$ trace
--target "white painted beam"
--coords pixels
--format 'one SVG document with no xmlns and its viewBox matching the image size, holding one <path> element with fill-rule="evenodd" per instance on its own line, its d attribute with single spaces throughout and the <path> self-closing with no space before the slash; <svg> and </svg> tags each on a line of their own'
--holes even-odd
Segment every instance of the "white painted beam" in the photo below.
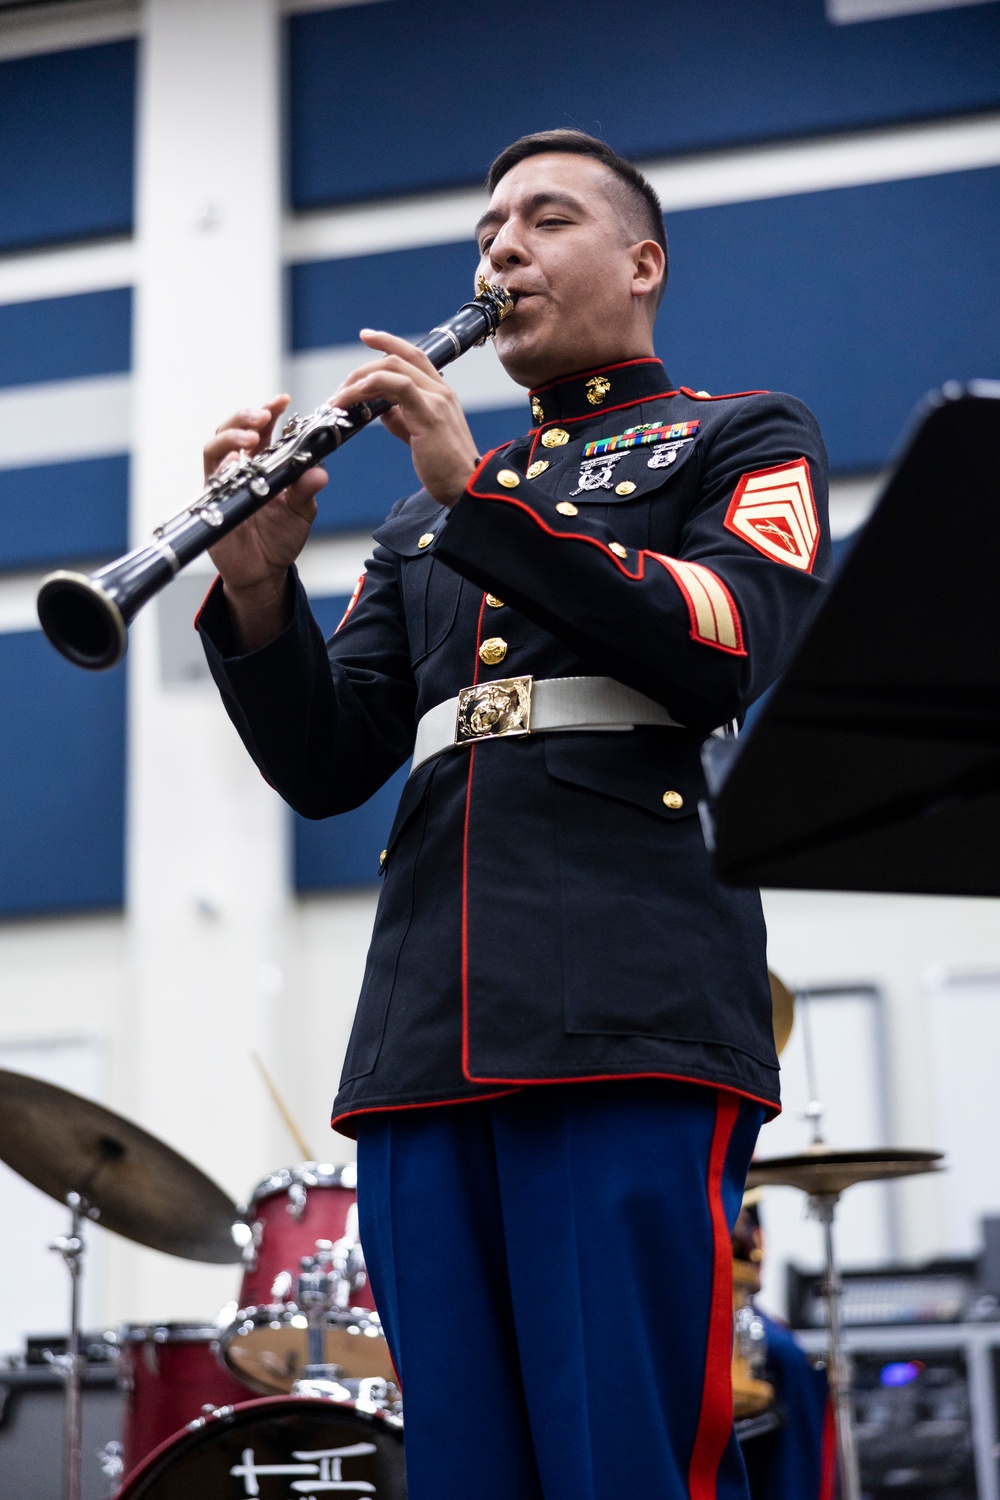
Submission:
<svg viewBox="0 0 1000 1500">
<path fill-rule="evenodd" d="M 678 211 L 1000 165 L 1000 112 L 980 117 L 966 118 L 674 158 L 662 158 L 641 163 L 668 213 Z M 373 205 L 325 210 L 286 218 L 282 242 L 286 260 L 293 262 L 339 258 L 402 248 L 470 239 L 486 201 L 485 191 L 472 189 L 420 196 Z"/>
<path fill-rule="evenodd" d="M 132 379 L 127 373 L 14 387 L 0 388 L 0 470 L 128 452 L 132 437 L 131 405 Z"/>
</svg>

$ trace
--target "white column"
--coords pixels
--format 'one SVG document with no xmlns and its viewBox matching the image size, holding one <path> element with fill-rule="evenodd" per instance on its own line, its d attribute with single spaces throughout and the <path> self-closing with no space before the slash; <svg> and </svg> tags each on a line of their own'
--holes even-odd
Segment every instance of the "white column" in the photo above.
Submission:
<svg viewBox="0 0 1000 1500">
<path fill-rule="evenodd" d="M 286 811 L 247 757 L 211 685 L 166 686 L 160 681 L 156 609 L 150 607 L 133 626 L 129 660 L 128 907 L 134 982 L 131 1040 L 113 1091 L 139 1121 L 200 1165 L 237 1199 L 268 1171 L 293 1156 L 250 1059 L 253 1050 L 272 1057 L 285 968 L 283 942 L 288 897 Z M 281 350 L 279 37 L 276 0 L 147 0 L 141 67 L 138 170 L 139 283 L 136 295 L 136 420 L 132 505 L 134 542 L 199 491 L 201 446 L 223 417 L 280 389 Z M 209 1269 L 118 1245 L 114 1251 L 110 1314 L 131 1319 L 195 1318 L 211 1314 L 238 1290 L 238 1268 Z"/>
</svg>

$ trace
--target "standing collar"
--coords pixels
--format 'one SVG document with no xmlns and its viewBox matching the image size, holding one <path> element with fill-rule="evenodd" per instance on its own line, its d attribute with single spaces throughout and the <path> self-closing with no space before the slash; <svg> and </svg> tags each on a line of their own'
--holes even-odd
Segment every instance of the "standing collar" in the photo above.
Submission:
<svg viewBox="0 0 1000 1500">
<path fill-rule="evenodd" d="M 599 415 L 602 409 L 620 407 L 669 392 L 671 388 L 669 379 L 660 360 L 654 357 L 646 357 L 574 373 L 530 392 L 533 426 L 540 426 L 547 422 Z"/>
</svg>

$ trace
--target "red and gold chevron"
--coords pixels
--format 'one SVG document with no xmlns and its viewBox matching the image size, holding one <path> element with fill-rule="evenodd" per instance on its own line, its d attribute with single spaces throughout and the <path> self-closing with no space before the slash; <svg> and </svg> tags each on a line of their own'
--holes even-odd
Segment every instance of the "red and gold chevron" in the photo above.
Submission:
<svg viewBox="0 0 1000 1500">
<path fill-rule="evenodd" d="M 767 557 L 803 571 L 811 572 L 819 540 L 819 524 L 807 459 L 803 457 L 782 465 L 745 474 L 740 479 L 725 518 L 725 526 Z"/>
</svg>

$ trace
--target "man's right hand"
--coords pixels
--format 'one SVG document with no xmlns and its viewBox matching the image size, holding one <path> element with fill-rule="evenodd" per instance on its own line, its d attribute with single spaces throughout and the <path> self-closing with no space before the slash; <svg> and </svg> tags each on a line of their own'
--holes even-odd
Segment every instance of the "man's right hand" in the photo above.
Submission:
<svg viewBox="0 0 1000 1500">
<path fill-rule="evenodd" d="M 300 478 L 208 550 L 222 578 L 225 594 L 242 649 L 247 652 L 259 649 L 277 636 L 287 624 L 287 573 L 306 543 L 317 509 L 315 497 L 328 481 L 326 470 L 317 466 L 306 471 Z M 278 395 L 258 409 L 242 409 L 221 425 L 204 450 L 205 479 L 241 453 L 250 454 L 269 445 L 276 422 L 289 405 L 288 395 Z"/>
</svg>

